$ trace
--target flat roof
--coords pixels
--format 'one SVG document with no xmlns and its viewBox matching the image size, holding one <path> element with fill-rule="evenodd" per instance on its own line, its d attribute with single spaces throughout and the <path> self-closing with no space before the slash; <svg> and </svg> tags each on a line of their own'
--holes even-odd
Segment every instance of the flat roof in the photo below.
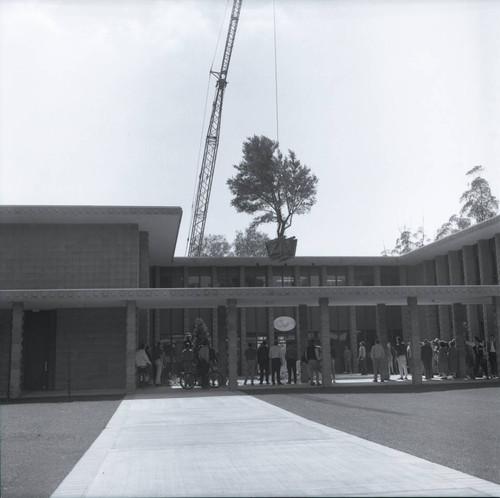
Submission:
<svg viewBox="0 0 500 498">
<path fill-rule="evenodd" d="M 416 297 L 419 305 L 484 304 L 492 304 L 493 296 L 500 297 L 500 285 L 467 285 L 447 286 L 404 286 L 286 287 L 232 288 L 187 288 L 167 289 L 163 288 L 117 289 L 73 289 L 21 290 L 0 290 L 0 308 L 7 309 L 15 302 L 23 302 L 25 310 L 33 310 L 67 308 L 108 308 L 125 307 L 128 301 L 135 301 L 138 308 L 146 309 L 193 308 L 213 308 L 219 306 L 226 306 L 229 299 L 235 299 L 238 307 L 276 307 L 305 305 L 318 307 L 320 298 L 328 298 L 330 306 L 374 306 L 380 304 L 395 306 L 407 305 L 407 297 Z"/>
<path fill-rule="evenodd" d="M 5 205 L 0 207 L 0 224 L 28 224 L 32 223 L 43 224 L 137 224 L 140 231 L 149 232 L 149 251 L 150 265 L 167 265 L 172 262 L 179 231 L 183 210 L 179 207 L 162 207 L 156 206 L 146 207 L 124 206 L 56 205 Z"/>
</svg>

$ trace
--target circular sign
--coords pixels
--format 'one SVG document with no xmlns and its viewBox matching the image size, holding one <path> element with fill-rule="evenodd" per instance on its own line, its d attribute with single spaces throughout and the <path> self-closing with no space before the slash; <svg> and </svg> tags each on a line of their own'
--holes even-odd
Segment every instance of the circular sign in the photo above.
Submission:
<svg viewBox="0 0 500 498">
<path fill-rule="evenodd" d="M 282 316 L 276 318 L 273 323 L 274 323 L 274 328 L 279 331 L 286 332 L 290 331 L 294 329 L 296 324 L 295 320 L 291 317 L 286 316 Z"/>
</svg>

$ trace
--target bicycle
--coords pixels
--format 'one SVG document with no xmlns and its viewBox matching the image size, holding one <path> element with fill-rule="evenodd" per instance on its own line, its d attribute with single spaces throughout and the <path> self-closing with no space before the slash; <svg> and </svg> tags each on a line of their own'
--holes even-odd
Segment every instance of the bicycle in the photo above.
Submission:
<svg viewBox="0 0 500 498">
<path fill-rule="evenodd" d="M 137 367 L 137 387 L 141 388 L 145 388 L 147 384 L 148 369 L 148 365 L 143 367 Z"/>
<path fill-rule="evenodd" d="M 179 382 L 182 388 L 187 389 L 193 389 L 197 384 L 201 386 L 201 379 L 196 372 L 192 371 L 183 372 L 180 377 Z M 208 383 L 209 387 L 213 388 L 217 388 L 225 384 L 223 375 L 216 367 L 212 367 L 209 371 L 208 376 Z"/>
</svg>

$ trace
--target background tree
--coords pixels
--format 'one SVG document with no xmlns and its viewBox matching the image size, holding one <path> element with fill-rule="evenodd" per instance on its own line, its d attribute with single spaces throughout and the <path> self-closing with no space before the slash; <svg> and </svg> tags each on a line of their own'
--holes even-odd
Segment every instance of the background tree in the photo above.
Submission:
<svg viewBox="0 0 500 498">
<path fill-rule="evenodd" d="M 449 218 L 448 222 L 444 223 L 437 231 L 436 235 L 435 240 L 438 240 L 451 234 L 462 230 L 469 227 L 471 224 L 470 218 L 464 217 L 454 214 Z"/>
<path fill-rule="evenodd" d="M 206 257 L 248 257 L 267 256 L 265 243 L 269 241 L 268 235 L 263 232 L 259 231 L 252 227 L 248 227 L 244 231 L 237 231 L 234 240 L 231 244 L 223 234 L 208 234 L 204 238 L 202 247 L 201 256 Z"/>
<path fill-rule="evenodd" d="M 496 215 L 499 207 L 499 202 L 492 193 L 488 182 L 479 175 L 485 169 L 480 165 L 471 169 L 466 174 L 473 177 L 472 183 L 468 184 L 469 189 L 464 192 L 460 197 L 460 201 L 463 205 L 460 211 L 460 214 L 473 219 L 478 223 L 483 221 Z"/>
<path fill-rule="evenodd" d="M 244 232 L 242 231 L 237 231 L 233 245 L 234 255 L 238 257 L 248 257 L 267 256 L 266 244 L 269 240 L 268 235 L 259 231 L 254 227 L 247 227 Z"/>
<path fill-rule="evenodd" d="M 318 179 L 311 171 L 296 158 L 295 153 L 289 150 L 287 158 L 283 156 L 278 147 L 278 143 L 264 136 L 253 136 L 245 141 L 243 145 L 243 159 L 240 164 L 234 166 L 237 171 L 236 176 L 227 180 L 227 184 L 234 197 L 230 203 L 239 211 L 249 214 L 263 213 L 254 218 L 250 227 L 254 228 L 263 223 L 276 222 L 277 226 L 277 238 L 284 237 L 286 229 L 291 227 L 293 216 L 308 213 L 316 201 L 317 185 Z"/>
<path fill-rule="evenodd" d="M 201 251 L 200 256 L 207 257 L 224 257 L 233 256 L 232 247 L 224 235 L 216 234 L 208 234 L 204 237 Z"/>
<path fill-rule="evenodd" d="M 492 193 L 488 182 L 479 174 L 485 169 L 481 166 L 476 166 L 466 173 L 467 176 L 472 176 L 473 180 L 468 184 L 468 189 L 460 196 L 460 203 L 463 204 L 460 210 L 460 214 L 455 214 L 450 217 L 448 221 L 441 226 L 437 231 L 435 240 L 438 240 L 453 233 L 455 233 L 471 226 L 474 221 L 478 223 L 496 215 L 499 207 L 499 202 Z"/>
<path fill-rule="evenodd" d="M 415 232 L 412 232 L 411 228 L 404 226 L 402 230 L 400 228 L 400 235 L 397 239 L 394 249 L 390 250 L 384 250 L 382 253 L 383 256 L 390 256 L 388 255 L 396 256 L 408 253 L 421 247 L 428 243 L 430 240 L 425 233 L 424 227 L 420 226 Z"/>
</svg>

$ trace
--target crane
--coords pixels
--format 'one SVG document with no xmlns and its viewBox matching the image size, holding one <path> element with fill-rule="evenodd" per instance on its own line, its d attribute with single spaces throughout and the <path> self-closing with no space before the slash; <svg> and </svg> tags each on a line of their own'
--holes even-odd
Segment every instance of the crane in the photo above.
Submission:
<svg viewBox="0 0 500 498">
<path fill-rule="evenodd" d="M 234 0 L 230 20 L 220 72 L 210 71 L 217 78 L 216 89 L 209 126 L 206 138 L 201 168 L 198 183 L 196 199 L 190 234 L 188 256 L 200 256 L 202 247 L 206 220 L 219 142 L 222 108 L 224 93 L 227 83 L 227 75 L 233 47 L 242 4 L 242 0 Z"/>
</svg>

